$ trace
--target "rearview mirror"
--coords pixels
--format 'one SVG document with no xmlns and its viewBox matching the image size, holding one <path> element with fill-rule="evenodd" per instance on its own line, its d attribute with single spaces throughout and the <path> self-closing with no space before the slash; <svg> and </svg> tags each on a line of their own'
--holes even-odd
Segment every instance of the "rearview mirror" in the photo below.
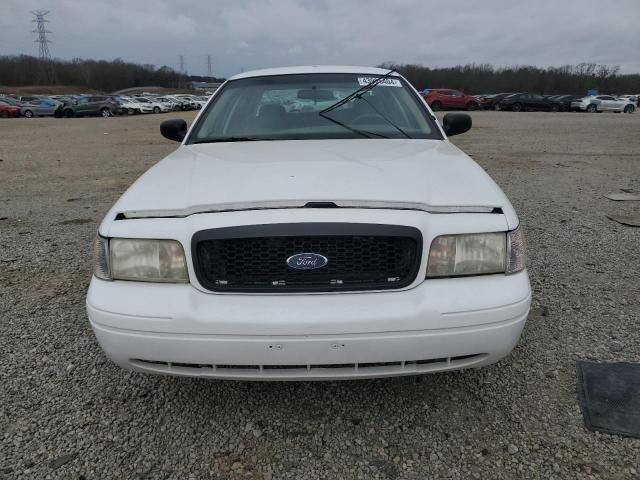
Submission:
<svg viewBox="0 0 640 480">
<path fill-rule="evenodd" d="M 461 113 L 449 113 L 444 116 L 443 121 L 443 129 L 445 133 L 449 137 L 455 135 L 461 134 L 467 132 L 472 126 L 472 121 L 471 117 L 467 114 Z"/>
<path fill-rule="evenodd" d="M 185 120 L 181 119 L 172 119 L 161 122 L 160 129 L 162 136 L 170 140 L 181 142 L 185 138 L 187 131 L 187 124 Z"/>
</svg>

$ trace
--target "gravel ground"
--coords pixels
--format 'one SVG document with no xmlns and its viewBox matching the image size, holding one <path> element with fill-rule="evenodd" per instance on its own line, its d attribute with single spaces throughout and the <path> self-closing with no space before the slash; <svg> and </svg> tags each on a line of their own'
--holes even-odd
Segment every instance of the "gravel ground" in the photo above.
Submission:
<svg viewBox="0 0 640 480">
<path fill-rule="evenodd" d="M 405 378 L 327 383 L 246 383 L 158 377 L 125 372 L 108 362 L 96 343 L 85 314 L 84 299 L 90 276 L 90 245 L 100 219 L 112 203 L 139 174 L 176 147 L 158 134 L 159 116 L 100 119 L 21 119 L 0 121 L 0 478 L 121 479 L 294 479 L 561 478 L 631 479 L 640 477 L 640 440 L 585 431 L 576 397 L 576 359 L 640 361 L 640 230 L 607 220 L 607 213 L 640 213 L 640 202 L 612 202 L 602 196 L 622 188 L 640 191 L 640 115 L 474 112 L 475 129 L 454 139 L 491 174 L 511 198 L 528 233 L 534 304 L 524 335 L 512 355 L 495 365 L 481 369 Z"/>
</svg>

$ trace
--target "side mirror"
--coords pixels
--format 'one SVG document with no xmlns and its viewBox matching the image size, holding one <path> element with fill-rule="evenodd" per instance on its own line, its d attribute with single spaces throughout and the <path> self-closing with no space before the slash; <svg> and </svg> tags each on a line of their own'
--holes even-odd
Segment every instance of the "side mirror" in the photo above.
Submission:
<svg viewBox="0 0 640 480">
<path fill-rule="evenodd" d="M 185 120 L 181 119 L 172 119 L 161 122 L 160 129 L 162 136 L 170 140 L 181 142 L 185 138 L 187 131 L 187 124 Z"/>
<path fill-rule="evenodd" d="M 444 116 L 443 121 L 443 129 L 445 133 L 448 137 L 464 133 L 471 129 L 472 125 L 472 121 L 471 117 L 467 114 L 461 113 L 449 113 Z"/>
</svg>

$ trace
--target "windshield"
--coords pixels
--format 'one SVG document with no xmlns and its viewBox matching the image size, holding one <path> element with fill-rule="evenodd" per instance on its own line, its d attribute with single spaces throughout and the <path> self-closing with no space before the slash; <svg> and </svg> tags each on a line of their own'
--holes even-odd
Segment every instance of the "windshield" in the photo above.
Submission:
<svg viewBox="0 0 640 480">
<path fill-rule="evenodd" d="M 228 82 L 209 105 L 195 125 L 187 143 L 199 143 L 230 140 L 283 140 L 361 138 L 403 138 L 438 139 L 442 138 L 434 122 L 422 102 L 402 79 L 390 76 L 370 90 L 335 108 L 330 107 L 380 76 L 357 74 L 295 74 L 241 79 Z"/>
</svg>

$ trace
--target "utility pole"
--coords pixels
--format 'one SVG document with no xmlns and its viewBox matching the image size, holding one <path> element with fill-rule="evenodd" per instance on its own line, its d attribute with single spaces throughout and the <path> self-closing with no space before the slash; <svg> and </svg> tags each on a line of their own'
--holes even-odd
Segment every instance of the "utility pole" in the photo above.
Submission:
<svg viewBox="0 0 640 480">
<path fill-rule="evenodd" d="M 207 56 L 207 67 L 208 77 L 212 77 L 212 56 L 213 55 L 209 54 Z"/>
<path fill-rule="evenodd" d="M 179 88 L 185 88 L 184 76 L 185 74 L 185 66 L 184 55 L 180 53 L 179 58 L 179 74 L 180 72 Z"/>
<path fill-rule="evenodd" d="M 31 32 L 38 34 L 35 42 L 39 44 L 40 76 L 40 81 L 47 83 L 52 83 L 55 79 L 55 75 L 53 69 L 51 56 L 48 45 L 51 41 L 47 38 L 47 34 L 53 33 L 51 31 L 47 30 L 45 25 L 49 21 L 45 18 L 50 12 L 48 11 L 32 11 L 31 14 L 35 16 L 32 22 L 36 23 L 36 29 Z"/>
</svg>

